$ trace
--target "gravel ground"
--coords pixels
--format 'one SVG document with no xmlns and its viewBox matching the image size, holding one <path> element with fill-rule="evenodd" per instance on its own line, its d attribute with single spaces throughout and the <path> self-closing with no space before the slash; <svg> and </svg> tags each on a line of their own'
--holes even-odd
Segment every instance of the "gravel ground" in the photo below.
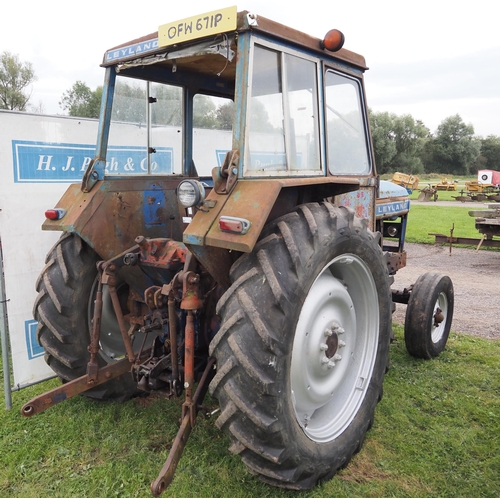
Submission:
<svg viewBox="0 0 500 500">
<path fill-rule="evenodd" d="M 451 277 L 454 287 L 455 296 L 454 315 L 451 329 L 456 332 L 472 335 L 488 339 L 500 340 L 500 328 L 497 322 L 499 316 L 500 294 L 500 253 L 481 249 L 478 253 L 473 249 L 453 248 L 450 256 L 449 246 L 416 244 L 406 243 L 405 247 L 407 252 L 407 266 L 396 273 L 393 288 L 401 290 L 415 282 L 420 275 L 428 271 L 438 271 Z M 396 323 L 404 324 L 406 306 L 398 303 L 393 318 Z"/>
</svg>

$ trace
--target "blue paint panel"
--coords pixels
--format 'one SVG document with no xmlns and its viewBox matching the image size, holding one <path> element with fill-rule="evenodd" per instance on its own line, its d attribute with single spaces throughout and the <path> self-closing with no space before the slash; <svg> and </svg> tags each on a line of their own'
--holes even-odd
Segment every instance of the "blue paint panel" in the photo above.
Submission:
<svg viewBox="0 0 500 500">
<path fill-rule="evenodd" d="M 164 212 L 165 202 L 165 193 L 160 190 L 149 190 L 144 192 L 143 204 L 144 220 L 146 228 L 165 226 L 166 222 L 164 218 L 165 210 Z"/>
<path fill-rule="evenodd" d="M 95 145 L 51 143 L 12 140 L 14 175 L 14 183 L 79 182 L 95 153 Z M 147 155 L 145 147 L 129 146 L 109 146 L 107 152 L 106 175 L 143 175 L 147 173 Z M 173 147 L 156 148 L 156 152 L 152 157 L 152 174 L 168 174 L 172 173 L 173 157 Z"/>
<path fill-rule="evenodd" d="M 36 339 L 36 334 L 37 326 L 38 322 L 34 320 L 26 320 L 25 323 L 25 334 L 27 349 L 28 358 L 31 360 L 32 359 L 40 357 L 44 355 L 44 349 L 38 343 Z"/>
</svg>

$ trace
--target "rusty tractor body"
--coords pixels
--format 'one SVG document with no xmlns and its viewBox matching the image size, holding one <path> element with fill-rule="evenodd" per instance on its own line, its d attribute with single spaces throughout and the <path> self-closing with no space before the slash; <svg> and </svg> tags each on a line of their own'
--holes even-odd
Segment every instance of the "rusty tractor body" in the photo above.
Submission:
<svg viewBox="0 0 500 500">
<path fill-rule="evenodd" d="M 151 489 L 158 496 L 170 482 L 207 390 L 218 400 L 221 410 L 215 425 L 229 433 L 233 452 L 239 454 L 248 469 L 262 480 L 285 488 L 307 489 L 333 476 L 355 453 L 372 421 L 388 363 L 394 302 L 408 303 L 405 340 L 412 355 L 433 358 L 445 347 L 453 311 L 453 288 L 448 277 L 428 272 L 410 289 L 391 291 L 392 277 L 406 262 L 404 239 L 409 203 L 405 188 L 380 182 L 375 169 L 363 80 L 365 58 L 342 48 L 344 36 L 334 29 L 322 41 L 251 13 L 229 8 L 161 26 L 157 32 L 106 51 L 103 63 L 106 72 L 96 153 L 80 184 L 70 186 L 54 210 L 49 210 L 43 228 L 64 233 L 49 254 L 36 288 L 39 294 L 34 307 L 38 338 L 48 363 L 66 384 L 25 404 L 23 414 L 29 417 L 81 392 L 93 398 L 119 400 L 153 392 L 169 398 L 184 397 L 180 429 L 165 465 Z"/>
</svg>

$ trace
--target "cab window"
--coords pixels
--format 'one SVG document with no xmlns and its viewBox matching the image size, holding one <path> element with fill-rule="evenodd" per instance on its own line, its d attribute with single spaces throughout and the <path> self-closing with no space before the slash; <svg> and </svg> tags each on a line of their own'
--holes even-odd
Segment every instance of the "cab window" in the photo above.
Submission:
<svg viewBox="0 0 500 500">
<path fill-rule="evenodd" d="M 154 175 L 182 174 L 183 91 L 181 87 L 117 76 L 114 95 L 106 162 L 106 175 L 110 176 Z"/>
<path fill-rule="evenodd" d="M 251 91 L 247 113 L 248 135 L 245 166 L 247 175 L 260 175 L 321 174 L 317 88 L 317 63 L 318 62 L 255 44 L 254 48 L 251 81 Z"/>
<path fill-rule="evenodd" d="M 328 166 L 330 173 L 337 175 L 368 174 L 371 168 L 367 137 L 367 128 L 365 124 L 361 95 L 361 87 L 359 81 L 331 70 L 327 70 L 325 81 L 326 89 L 325 94 Z"/>
</svg>

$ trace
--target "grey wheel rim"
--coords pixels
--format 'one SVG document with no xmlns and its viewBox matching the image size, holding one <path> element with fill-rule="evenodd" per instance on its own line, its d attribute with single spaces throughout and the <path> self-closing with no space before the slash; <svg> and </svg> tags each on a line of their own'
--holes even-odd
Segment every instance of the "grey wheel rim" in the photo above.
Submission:
<svg viewBox="0 0 500 500">
<path fill-rule="evenodd" d="M 358 412 L 368 389 L 376 359 L 379 333 L 379 310 L 377 289 L 371 271 L 365 262 L 354 254 L 344 254 L 332 260 L 318 275 L 310 289 L 302 307 L 296 327 L 291 360 L 291 395 L 297 421 L 307 436 L 312 440 L 319 443 L 329 442 L 344 432 Z"/>
</svg>

